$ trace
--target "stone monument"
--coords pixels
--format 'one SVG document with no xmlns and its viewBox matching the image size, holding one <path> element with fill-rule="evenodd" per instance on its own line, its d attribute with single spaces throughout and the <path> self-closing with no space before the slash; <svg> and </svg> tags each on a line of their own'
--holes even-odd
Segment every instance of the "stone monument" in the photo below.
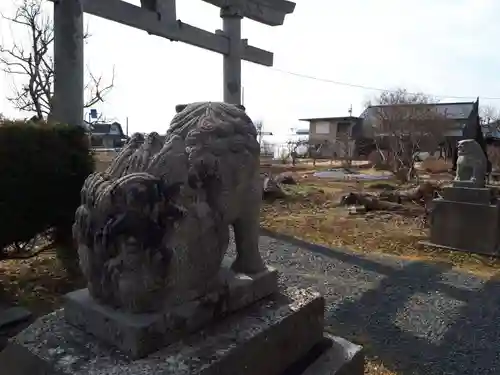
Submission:
<svg viewBox="0 0 500 375">
<path fill-rule="evenodd" d="M 259 170 L 259 146 L 255 127 L 241 106 L 214 102 L 202 102 L 179 106 L 164 141 L 155 132 L 146 136 L 135 134 L 105 172 L 96 172 L 87 178 L 81 192 L 81 205 L 76 212 L 73 230 L 78 249 L 81 268 L 87 280 L 87 288 L 66 295 L 64 308 L 41 318 L 14 338 L 0 356 L 0 367 L 7 374 L 77 374 L 81 375 L 142 374 L 270 374 L 283 374 L 292 366 L 313 367 L 315 374 L 363 374 L 364 355 L 359 346 L 323 333 L 324 299 L 311 290 L 279 288 L 277 271 L 265 265 L 259 251 L 259 210 L 262 192 Z M 236 254 L 233 260 L 227 254 L 231 225 L 233 229 Z"/>
<path fill-rule="evenodd" d="M 430 241 L 423 244 L 433 245 L 450 249 L 492 255 L 497 255 L 499 250 L 500 216 L 499 202 L 493 196 L 491 189 L 486 186 L 487 161 L 484 153 L 479 144 L 474 139 L 466 139 L 459 142 L 457 148 L 458 156 L 457 161 L 456 176 L 450 187 L 443 188 L 442 198 L 434 199 L 431 215 Z"/>
</svg>

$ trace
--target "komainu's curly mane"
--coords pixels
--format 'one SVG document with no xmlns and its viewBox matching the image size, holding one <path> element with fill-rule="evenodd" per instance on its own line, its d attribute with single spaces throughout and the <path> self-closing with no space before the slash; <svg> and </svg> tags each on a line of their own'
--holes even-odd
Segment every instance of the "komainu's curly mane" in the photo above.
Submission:
<svg viewBox="0 0 500 375">
<path fill-rule="evenodd" d="M 82 189 L 82 204 L 75 213 L 74 236 L 78 243 L 81 267 L 88 281 L 89 290 L 94 298 L 105 304 L 135 312 L 155 311 L 169 304 L 175 304 L 200 295 L 216 276 L 228 244 L 228 226 L 233 224 L 238 256 L 232 267 L 238 272 L 253 273 L 265 269 L 257 247 L 259 206 L 261 197 L 259 173 L 259 145 L 256 139 L 256 130 L 251 120 L 240 107 L 218 102 L 201 102 L 179 107 L 164 140 L 155 132 L 145 137 L 135 134 L 105 172 L 97 172 L 88 177 Z"/>
</svg>

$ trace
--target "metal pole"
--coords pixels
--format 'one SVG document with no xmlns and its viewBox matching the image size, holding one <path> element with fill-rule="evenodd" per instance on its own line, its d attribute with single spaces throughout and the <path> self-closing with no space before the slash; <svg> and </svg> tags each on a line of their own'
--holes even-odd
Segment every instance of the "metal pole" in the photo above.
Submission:
<svg viewBox="0 0 500 375">
<path fill-rule="evenodd" d="M 82 126 L 84 119 L 83 106 L 84 108 L 84 71 L 83 10 L 81 0 L 58 0 L 54 2 L 54 94 L 53 113 L 52 120 L 62 123 L 73 125 Z"/>
<path fill-rule="evenodd" d="M 241 33 L 241 27 L 242 13 L 239 9 L 229 6 L 221 9 L 220 15 L 223 21 L 223 31 L 229 42 L 229 53 L 223 57 L 223 74 L 224 96 L 224 102 L 232 104 L 241 104 L 241 58 L 242 54 Z"/>
</svg>

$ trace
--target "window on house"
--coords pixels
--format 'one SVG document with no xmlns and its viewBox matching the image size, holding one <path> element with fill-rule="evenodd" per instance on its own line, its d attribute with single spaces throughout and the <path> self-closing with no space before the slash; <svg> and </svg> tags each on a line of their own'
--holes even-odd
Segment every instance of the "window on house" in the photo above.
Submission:
<svg viewBox="0 0 500 375">
<path fill-rule="evenodd" d="M 330 124 L 327 122 L 322 122 L 320 123 L 316 123 L 316 134 L 329 134 L 330 132 Z"/>
<path fill-rule="evenodd" d="M 91 138 L 91 147 L 103 147 L 104 145 L 103 138 L 102 136 L 98 136 L 92 135 Z"/>
<path fill-rule="evenodd" d="M 351 123 L 349 122 L 339 122 L 337 125 L 337 134 L 345 136 L 345 135 L 349 136 L 350 135 L 350 131 Z"/>
<path fill-rule="evenodd" d="M 119 134 L 119 130 L 118 125 L 113 123 L 113 124 L 110 125 L 110 134 Z"/>
</svg>

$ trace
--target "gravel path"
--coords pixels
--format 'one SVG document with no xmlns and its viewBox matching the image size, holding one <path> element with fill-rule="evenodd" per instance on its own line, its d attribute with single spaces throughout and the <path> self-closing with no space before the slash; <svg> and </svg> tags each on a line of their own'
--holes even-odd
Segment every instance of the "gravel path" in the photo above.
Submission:
<svg viewBox="0 0 500 375">
<path fill-rule="evenodd" d="M 369 354 L 377 357 L 387 368 L 404 375 L 453 374 L 500 374 L 500 282 L 493 279 L 485 280 L 468 274 L 450 270 L 450 266 L 413 261 L 402 261 L 394 257 L 384 256 L 365 256 L 342 250 L 330 249 L 283 237 L 274 238 L 262 236 L 260 242 L 261 250 L 269 264 L 282 271 L 282 282 L 290 286 L 313 287 L 322 293 L 327 301 L 327 329 L 354 341 L 362 341 L 369 350 Z"/>
</svg>

